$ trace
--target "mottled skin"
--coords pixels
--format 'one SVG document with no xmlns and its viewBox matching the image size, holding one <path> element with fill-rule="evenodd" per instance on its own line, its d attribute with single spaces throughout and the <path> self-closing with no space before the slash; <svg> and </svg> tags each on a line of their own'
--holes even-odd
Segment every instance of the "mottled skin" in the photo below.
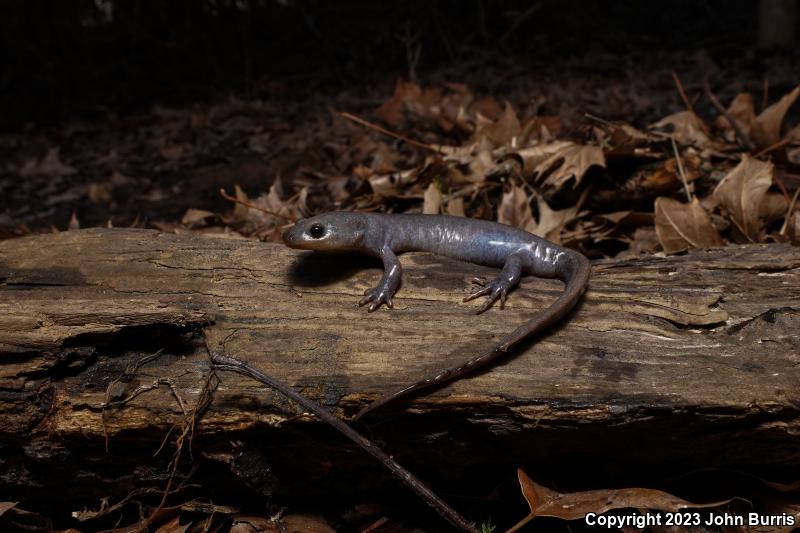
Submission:
<svg viewBox="0 0 800 533">
<path fill-rule="evenodd" d="M 585 290 L 590 274 L 590 263 L 582 254 L 559 246 L 522 230 L 503 224 L 461 217 L 430 215 L 391 215 L 367 213 L 333 212 L 300 221 L 283 234 L 283 241 L 291 248 L 329 252 L 353 251 L 381 258 L 384 266 L 384 273 L 378 285 L 366 291 L 358 305 L 369 304 L 369 312 L 375 311 L 383 304 L 393 307 L 392 299 L 400 284 L 402 268 L 396 255 L 410 251 L 424 251 L 482 265 L 502 268 L 500 275 L 488 283 L 476 277 L 473 281 L 481 287 L 466 297 L 464 302 L 488 294 L 487 300 L 478 312 L 483 312 L 499 299 L 502 307 L 510 290 L 517 285 L 523 274 L 560 279 L 565 282 L 565 290 L 555 302 L 501 340 L 494 348 L 459 365 L 448 368 L 435 375 L 406 386 L 381 398 L 364 408 L 356 415 L 356 419 L 377 407 L 408 393 L 456 378 L 492 361 L 526 338 L 546 328 L 566 315 L 578 301 Z"/>
</svg>

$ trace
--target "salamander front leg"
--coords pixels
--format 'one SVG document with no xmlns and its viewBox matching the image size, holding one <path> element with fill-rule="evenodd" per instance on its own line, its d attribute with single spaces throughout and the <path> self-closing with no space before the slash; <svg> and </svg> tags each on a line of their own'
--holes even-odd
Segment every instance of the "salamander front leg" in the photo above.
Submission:
<svg viewBox="0 0 800 533">
<path fill-rule="evenodd" d="M 400 284 L 402 272 L 401 266 L 396 256 L 392 250 L 387 247 L 381 251 L 384 269 L 384 273 L 377 287 L 369 289 L 364 292 L 364 296 L 358 303 L 359 307 L 369 303 L 368 312 L 372 312 L 378 309 L 382 304 L 386 304 L 389 308 L 393 308 L 393 303 L 392 299 Z"/>
<path fill-rule="evenodd" d="M 485 295 L 489 295 L 483 306 L 476 313 L 480 314 L 487 310 L 499 299 L 501 309 L 503 308 L 509 291 L 517 285 L 521 277 L 522 263 L 518 255 L 511 255 L 507 259 L 499 276 L 488 282 L 481 278 L 475 278 L 471 281 L 481 287 L 463 299 L 464 303 Z"/>
</svg>

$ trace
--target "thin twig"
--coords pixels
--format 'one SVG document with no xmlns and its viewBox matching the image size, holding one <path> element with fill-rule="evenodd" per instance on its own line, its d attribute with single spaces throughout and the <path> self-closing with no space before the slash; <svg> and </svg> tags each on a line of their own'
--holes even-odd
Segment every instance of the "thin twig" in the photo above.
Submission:
<svg viewBox="0 0 800 533">
<path fill-rule="evenodd" d="M 674 137 L 670 137 L 671 142 L 672 146 L 675 156 L 679 172 L 679 175 L 683 183 L 683 185 L 688 202 L 692 202 L 693 199 L 691 191 L 690 191 L 687 178 L 678 149 L 677 144 Z"/>
<path fill-rule="evenodd" d="M 708 97 L 715 109 L 723 115 L 732 126 L 742 146 L 744 146 L 747 150 L 752 152 L 755 148 L 753 144 L 740 128 L 738 123 L 733 119 L 719 101 L 712 91 L 708 81 L 708 78 L 704 82 L 705 95 Z"/>
<path fill-rule="evenodd" d="M 477 529 L 458 513 L 443 501 L 417 478 L 371 442 L 320 405 L 302 395 L 283 383 L 238 359 L 217 353 L 207 348 L 214 368 L 221 370 L 234 372 L 251 378 L 277 391 L 309 411 L 347 437 L 389 469 L 393 475 L 405 484 L 441 516 L 451 524 L 461 530 L 477 533 Z"/>
<path fill-rule="evenodd" d="M 684 103 L 684 104 L 689 111 L 693 111 L 693 106 L 688 97 L 686 93 L 678 75 L 675 71 L 672 71 L 671 74 L 680 96 Z"/>
<path fill-rule="evenodd" d="M 785 138 L 763 149 L 752 157 L 757 158 L 777 149 L 783 147 L 791 142 L 791 138 Z"/>
<path fill-rule="evenodd" d="M 609 127 L 613 126 L 613 123 L 601 117 L 588 113 L 584 113 L 584 117 L 590 120 L 597 122 L 602 125 Z"/>
<path fill-rule="evenodd" d="M 389 136 L 403 141 L 414 146 L 428 150 L 437 153 L 441 153 L 441 151 L 438 147 L 418 141 L 389 130 L 378 125 L 363 119 L 347 112 L 339 112 L 340 116 L 347 119 L 374 130 Z"/>
<path fill-rule="evenodd" d="M 769 82 L 766 76 L 763 81 L 762 99 L 761 112 L 766 108 L 768 104 Z"/>
<path fill-rule="evenodd" d="M 227 193 L 224 188 L 220 188 L 220 195 L 225 199 L 237 203 L 254 210 L 260 211 L 265 213 L 294 223 L 297 222 L 297 218 L 290 216 L 281 214 L 261 207 L 251 203 L 252 202 L 245 201 L 232 196 Z"/>
</svg>

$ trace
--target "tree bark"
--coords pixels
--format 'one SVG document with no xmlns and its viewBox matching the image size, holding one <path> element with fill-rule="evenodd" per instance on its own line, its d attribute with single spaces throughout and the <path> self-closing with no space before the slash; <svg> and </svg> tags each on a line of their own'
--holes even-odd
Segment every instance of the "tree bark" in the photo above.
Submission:
<svg viewBox="0 0 800 533">
<path fill-rule="evenodd" d="M 302 416 L 281 397 L 237 375 L 210 373 L 208 348 L 245 360 L 345 417 L 386 392 L 483 351 L 555 298 L 563 288 L 559 282 L 528 277 L 510 297 L 506 309 L 473 315 L 480 302 L 459 303 L 472 276 L 496 274 L 490 269 L 425 254 L 403 255 L 404 281 L 392 309 L 369 314 L 354 303 L 379 278 L 379 264 L 354 256 L 318 256 L 258 242 L 133 230 L 94 229 L 0 241 L 0 438 L 6 458 L 0 473 L 0 489 L 41 496 L 41 483 L 56 491 L 62 482 L 85 488 L 69 495 L 82 503 L 93 487 L 135 488 L 143 468 L 166 435 L 171 447 L 180 435 L 193 437 L 194 453 L 228 465 L 234 474 L 265 495 L 309 483 L 277 483 L 273 467 L 277 460 L 284 471 L 325 460 L 362 467 L 371 462 L 307 415 Z M 357 426 L 433 479 L 458 475 L 467 464 L 612 464 L 627 467 L 667 460 L 693 466 L 800 466 L 800 336 L 800 248 L 774 244 L 739 246 L 678 256 L 596 261 L 588 293 L 575 311 L 560 325 L 510 354 L 502 363 L 475 376 L 375 412 Z M 243 468 L 241 458 L 273 466 Z M 50 467 L 46 483 L 37 468 L 44 464 Z M 271 452 L 258 451 L 267 434 Z M 637 443 L 620 457 L 620 444 Z"/>
</svg>

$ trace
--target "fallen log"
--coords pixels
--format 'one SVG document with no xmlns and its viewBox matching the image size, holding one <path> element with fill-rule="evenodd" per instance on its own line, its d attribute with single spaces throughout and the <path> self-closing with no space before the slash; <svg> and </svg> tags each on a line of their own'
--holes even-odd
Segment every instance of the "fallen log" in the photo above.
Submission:
<svg viewBox="0 0 800 533">
<path fill-rule="evenodd" d="M 193 439 L 195 454 L 226 464 L 234 475 L 262 494 L 308 490 L 308 476 L 319 480 L 321 469 L 365 468 L 371 461 L 274 392 L 237 376 L 211 373 L 209 349 L 240 358 L 321 403 L 343 419 L 390 390 L 486 349 L 536 310 L 547 306 L 563 288 L 559 281 L 525 278 L 505 307 L 474 316 L 478 303 L 460 304 L 471 276 L 493 274 L 493 270 L 425 254 L 404 255 L 404 282 L 391 309 L 369 314 L 354 303 L 379 277 L 379 264 L 359 257 L 300 254 L 275 244 L 138 230 L 94 229 L 0 241 L 0 442 L 6 459 L 0 473 L 0 490 L 37 499 L 70 483 L 72 503 L 84 502 L 100 485 L 117 494 L 140 485 L 143 468 L 155 479 L 164 480 L 164 466 L 149 458 L 165 438 Z M 512 353 L 504 362 L 475 376 L 376 411 L 358 425 L 407 463 L 433 479 L 461 477 L 467 465 L 611 465 L 620 469 L 663 462 L 692 466 L 800 467 L 800 248 L 774 244 L 739 246 L 678 256 L 596 261 L 588 294 L 564 323 Z M 284 472 L 305 472 L 287 484 Z M 270 452 L 259 449 L 265 438 Z"/>
</svg>

